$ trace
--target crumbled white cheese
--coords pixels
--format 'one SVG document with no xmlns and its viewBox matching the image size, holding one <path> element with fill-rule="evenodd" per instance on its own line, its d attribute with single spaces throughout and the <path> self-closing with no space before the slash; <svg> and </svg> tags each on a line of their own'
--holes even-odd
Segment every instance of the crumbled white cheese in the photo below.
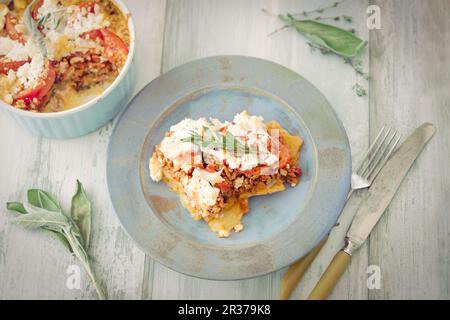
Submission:
<svg viewBox="0 0 450 320">
<path fill-rule="evenodd" d="M 241 137 L 245 137 L 249 134 L 255 135 L 256 134 L 266 134 L 266 126 L 263 117 L 259 116 L 250 116 L 246 110 L 234 116 L 233 123 L 228 127 L 228 131 L 232 133 L 234 136 Z"/>
<path fill-rule="evenodd" d="M 50 13 L 51 14 L 57 11 L 62 8 L 58 5 L 58 0 L 44 0 L 39 8 L 37 12 L 37 18 L 38 20 L 43 17 Z"/>
<path fill-rule="evenodd" d="M 42 75 L 45 69 L 44 62 L 45 62 L 43 56 L 39 54 L 33 57 L 30 63 L 26 63 L 19 68 L 16 73 L 20 84 L 26 89 L 30 88 L 35 85 Z"/>
<path fill-rule="evenodd" d="M 162 165 L 158 158 L 154 155 L 151 158 L 149 163 L 150 175 L 153 181 L 158 182 L 162 179 L 163 174 L 162 169 Z"/>
<path fill-rule="evenodd" d="M 210 173 L 204 170 L 198 169 L 194 169 L 192 177 L 187 184 L 185 188 L 186 193 L 190 198 L 194 199 L 198 199 L 198 202 L 203 209 L 205 209 L 215 204 L 219 195 L 220 191 L 217 187 L 213 187 L 211 184 L 211 180 L 214 181 L 221 179 L 220 173 Z"/>
<path fill-rule="evenodd" d="M 79 7 L 69 9 L 71 13 L 67 20 L 66 26 L 63 33 L 72 38 L 75 38 L 82 34 L 92 30 L 104 28 L 105 24 L 105 14 L 96 11 L 93 13 L 80 10 Z"/>
<path fill-rule="evenodd" d="M 175 167 L 180 168 L 187 172 L 203 160 L 207 163 L 222 163 L 226 161 L 229 167 L 233 169 L 239 169 L 243 171 L 250 170 L 260 165 L 264 165 L 270 167 L 274 167 L 278 165 L 278 155 L 268 150 L 270 136 L 268 132 L 263 118 L 259 116 L 249 116 L 246 110 L 235 116 L 233 122 L 221 122 L 217 119 L 211 119 L 208 122 L 204 117 L 197 120 L 190 119 L 186 119 L 171 127 L 169 136 L 164 138 L 159 147 L 164 156 L 173 161 Z M 213 148 L 183 141 L 182 139 L 189 138 L 193 131 L 202 137 L 205 126 L 220 136 L 220 130 L 224 128 L 233 135 L 236 140 L 242 145 L 247 144 L 254 152 L 239 152 L 236 154 L 232 151 L 224 149 L 220 147 Z M 191 161 L 191 155 L 195 156 L 195 162 Z"/>
<path fill-rule="evenodd" d="M 170 129 L 171 135 L 164 138 L 159 147 L 165 157 L 173 161 L 175 168 L 181 168 L 187 172 L 196 164 L 201 163 L 201 148 L 195 144 L 182 142 L 184 141 L 181 140 L 190 136 L 191 131 L 200 132 L 203 126 L 207 126 L 208 122 L 203 118 L 198 120 L 186 119 L 171 127 Z"/>
<path fill-rule="evenodd" d="M 14 41 L 14 45 L 6 55 L 7 57 L 8 58 L 14 61 L 24 61 L 39 55 L 41 55 L 39 48 L 35 41 L 30 39 L 31 40 L 27 41 L 25 45 L 22 44 L 16 41 Z"/>
</svg>

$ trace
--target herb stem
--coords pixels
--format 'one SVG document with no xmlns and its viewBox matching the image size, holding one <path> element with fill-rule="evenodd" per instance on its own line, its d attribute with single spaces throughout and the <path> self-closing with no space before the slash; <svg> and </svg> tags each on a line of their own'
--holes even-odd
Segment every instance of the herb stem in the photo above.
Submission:
<svg viewBox="0 0 450 320">
<path fill-rule="evenodd" d="M 307 16 L 314 13 L 322 13 L 327 10 L 338 7 L 340 5 L 341 5 L 348 0 L 339 0 L 341 1 L 337 1 L 332 4 L 328 6 L 323 7 L 319 7 L 318 9 L 308 11 L 304 11 L 297 13 L 291 15 L 293 16 Z"/>
<path fill-rule="evenodd" d="M 290 27 L 289 25 L 285 25 L 273 31 L 267 35 L 269 37 L 277 33 Z"/>
<path fill-rule="evenodd" d="M 84 249 L 75 238 L 72 232 L 66 228 L 63 228 L 63 231 L 72 249 L 74 254 L 80 261 L 92 282 L 96 290 L 98 296 L 100 300 L 105 300 L 105 295 L 103 289 L 97 280 L 95 276 L 91 266 L 89 262 L 88 255 Z"/>
</svg>

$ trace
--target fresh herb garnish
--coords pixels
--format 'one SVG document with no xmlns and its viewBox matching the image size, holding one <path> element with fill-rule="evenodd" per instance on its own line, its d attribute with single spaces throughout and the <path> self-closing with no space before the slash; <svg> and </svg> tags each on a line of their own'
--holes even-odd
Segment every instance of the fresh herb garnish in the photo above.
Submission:
<svg viewBox="0 0 450 320">
<path fill-rule="evenodd" d="M 237 153 L 239 152 L 243 152 L 247 153 L 254 152 L 253 148 L 251 148 L 246 144 L 241 143 L 234 135 L 229 132 L 228 131 L 225 135 L 214 132 L 209 128 L 203 125 L 203 136 L 194 131 L 190 131 L 190 136 L 185 138 L 181 139 L 182 142 L 190 142 L 201 147 L 205 148 L 218 149 L 222 149 L 228 151 Z"/>
<path fill-rule="evenodd" d="M 55 29 L 56 30 L 59 26 L 62 20 L 62 18 L 61 14 L 67 10 L 63 7 L 62 9 L 58 9 L 53 11 L 50 11 L 39 19 L 37 23 L 37 26 L 39 30 L 41 30 L 47 22 L 52 21 L 53 25 L 53 29 Z"/>
<path fill-rule="evenodd" d="M 38 0 L 33 0 L 26 8 L 23 15 L 23 20 L 26 27 L 28 31 L 32 37 L 36 42 L 38 44 L 41 54 L 45 57 L 47 57 L 47 49 L 44 38 L 43 34 L 40 32 L 39 27 L 35 20 L 33 18 L 31 13 L 37 1 Z"/>
<path fill-rule="evenodd" d="M 77 179 L 77 190 L 72 199 L 71 211 L 69 215 L 64 214 L 59 203 L 52 195 L 45 191 L 38 189 L 32 189 L 28 190 L 27 197 L 28 203 L 12 202 L 7 202 L 7 209 L 21 214 L 13 221 L 17 224 L 27 229 L 40 229 L 44 231 L 60 241 L 70 252 L 78 258 L 83 266 L 94 285 L 99 298 L 105 300 L 105 294 L 94 273 L 91 266 L 91 262 L 87 251 L 89 244 L 91 217 L 91 205 L 86 195 L 82 185 Z"/>
</svg>

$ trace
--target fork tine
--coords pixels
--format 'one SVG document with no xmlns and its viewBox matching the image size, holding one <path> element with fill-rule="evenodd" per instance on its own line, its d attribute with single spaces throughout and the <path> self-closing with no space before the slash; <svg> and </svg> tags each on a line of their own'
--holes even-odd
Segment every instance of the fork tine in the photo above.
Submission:
<svg viewBox="0 0 450 320">
<path fill-rule="evenodd" d="M 391 144 L 394 140 L 396 138 L 397 132 L 396 130 L 393 130 L 393 134 L 388 138 L 387 143 L 382 146 L 382 148 L 380 148 L 380 152 L 375 156 L 375 160 L 366 176 L 364 178 L 370 181 L 372 180 L 371 174 L 372 176 L 372 174 L 376 169 L 379 163 L 383 162 L 386 156 L 387 156 L 386 151 L 388 151 Z"/>
<path fill-rule="evenodd" d="M 368 160 L 366 165 L 362 167 L 364 169 L 359 172 L 357 173 L 361 176 L 364 177 L 367 170 L 371 167 L 376 156 L 377 156 L 380 149 L 384 144 L 387 138 L 390 134 L 392 129 L 390 127 L 380 140 L 382 141 L 378 143 L 377 142 L 375 151 L 372 154 L 372 156 L 369 154 Z"/>
<path fill-rule="evenodd" d="M 384 166 L 387 161 L 395 150 L 401 138 L 401 135 L 398 136 L 398 137 L 392 145 L 389 151 L 379 166 L 378 166 L 376 171 L 370 177 L 370 182 L 372 182 L 376 177 Z"/>
<path fill-rule="evenodd" d="M 385 127 L 381 127 L 383 128 L 381 129 L 371 145 L 368 150 L 362 158 L 362 160 L 359 165 L 357 171 L 356 169 L 356 173 L 360 172 L 364 164 L 370 157 L 369 157 L 373 150 L 377 144 L 379 140 L 385 129 Z"/>
</svg>

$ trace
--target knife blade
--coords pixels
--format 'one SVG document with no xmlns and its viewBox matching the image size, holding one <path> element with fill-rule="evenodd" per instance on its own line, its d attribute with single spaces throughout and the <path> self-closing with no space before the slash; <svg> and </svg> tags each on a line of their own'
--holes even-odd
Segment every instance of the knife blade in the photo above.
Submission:
<svg viewBox="0 0 450 320">
<path fill-rule="evenodd" d="M 366 197 L 362 204 L 357 211 L 345 239 L 345 245 L 343 249 L 337 253 L 309 296 L 308 299 L 313 300 L 326 299 L 349 264 L 353 253 L 363 244 L 389 205 L 404 178 L 419 155 L 427 143 L 432 137 L 437 129 L 430 123 L 425 123 L 414 131 L 405 141 L 387 162 L 369 189 Z"/>
</svg>

